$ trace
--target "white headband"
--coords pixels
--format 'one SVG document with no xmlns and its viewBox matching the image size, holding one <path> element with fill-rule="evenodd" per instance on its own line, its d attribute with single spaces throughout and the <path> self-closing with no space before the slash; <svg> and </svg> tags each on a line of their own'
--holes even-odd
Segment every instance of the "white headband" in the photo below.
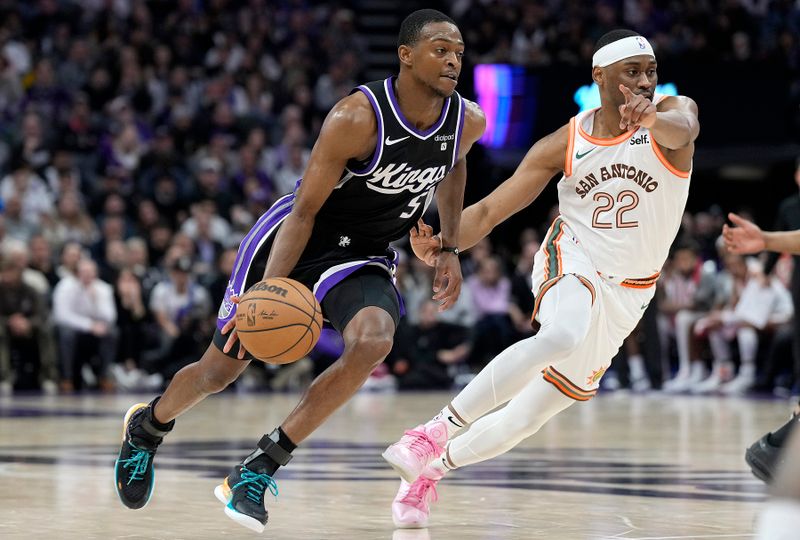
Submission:
<svg viewBox="0 0 800 540">
<path fill-rule="evenodd" d="M 644 55 L 649 55 L 655 57 L 653 50 L 649 42 L 643 36 L 630 36 L 610 43 L 600 48 L 593 56 L 593 61 L 592 66 L 606 67 L 621 60 L 635 56 Z"/>
</svg>

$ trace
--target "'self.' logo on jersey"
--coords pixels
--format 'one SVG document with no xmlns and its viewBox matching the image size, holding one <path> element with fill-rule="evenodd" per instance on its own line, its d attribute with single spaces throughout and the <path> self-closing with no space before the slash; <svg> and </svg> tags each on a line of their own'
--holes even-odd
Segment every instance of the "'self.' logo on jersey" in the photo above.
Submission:
<svg viewBox="0 0 800 540">
<path fill-rule="evenodd" d="M 632 146 L 650 144 L 649 135 L 646 133 L 637 137 L 632 137 L 629 144 Z"/>
<path fill-rule="evenodd" d="M 422 169 L 414 169 L 406 163 L 396 164 L 392 163 L 376 170 L 366 184 L 369 189 L 386 194 L 396 194 L 405 191 L 416 193 L 426 191 L 444 178 L 448 172 L 445 166 L 433 167 Z"/>
</svg>

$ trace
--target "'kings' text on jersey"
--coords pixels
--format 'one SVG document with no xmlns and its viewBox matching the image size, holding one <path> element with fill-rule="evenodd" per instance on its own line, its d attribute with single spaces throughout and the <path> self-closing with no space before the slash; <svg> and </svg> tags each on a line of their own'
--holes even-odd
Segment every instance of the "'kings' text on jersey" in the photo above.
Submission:
<svg viewBox="0 0 800 540">
<path fill-rule="evenodd" d="M 464 121 L 464 100 L 456 93 L 445 99 L 439 119 L 428 130 L 420 131 L 404 117 L 396 99 L 393 77 L 382 81 L 375 81 L 358 87 L 354 90 L 363 92 L 372 106 L 377 120 L 377 143 L 373 155 L 365 161 L 350 160 L 334 191 L 317 214 L 317 227 L 324 227 L 328 233 L 334 231 L 338 234 L 362 238 L 372 244 L 387 244 L 404 236 L 416 223 L 432 200 L 436 187 L 455 165 Z"/>
</svg>

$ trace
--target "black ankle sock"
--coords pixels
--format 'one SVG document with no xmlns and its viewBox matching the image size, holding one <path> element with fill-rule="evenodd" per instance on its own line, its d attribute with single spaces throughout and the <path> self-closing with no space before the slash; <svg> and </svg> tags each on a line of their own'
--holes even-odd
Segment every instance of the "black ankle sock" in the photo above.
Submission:
<svg viewBox="0 0 800 540">
<path fill-rule="evenodd" d="M 256 457 L 249 461 L 245 458 L 246 465 L 249 469 L 254 470 L 260 473 L 273 476 L 277 470 L 281 465 L 271 457 L 265 453 L 259 448 L 247 458 L 256 454 Z M 273 433 L 277 432 L 278 437 L 275 443 L 282 449 L 288 453 L 290 453 L 296 448 L 296 444 L 294 444 L 279 426 Z"/>
<path fill-rule="evenodd" d="M 150 402 L 149 407 L 150 411 L 149 417 L 151 422 L 153 426 L 162 431 L 170 431 L 174 427 L 175 421 L 174 419 L 167 423 L 162 423 L 156 419 L 154 412 L 155 404 L 160 400 L 161 396 L 157 396 L 154 400 Z"/>
<path fill-rule="evenodd" d="M 768 442 L 773 446 L 778 447 L 782 447 L 791 432 L 800 421 L 797 415 L 793 415 L 792 419 L 783 426 L 777 430 L 768 435 Z"/>
</svg>

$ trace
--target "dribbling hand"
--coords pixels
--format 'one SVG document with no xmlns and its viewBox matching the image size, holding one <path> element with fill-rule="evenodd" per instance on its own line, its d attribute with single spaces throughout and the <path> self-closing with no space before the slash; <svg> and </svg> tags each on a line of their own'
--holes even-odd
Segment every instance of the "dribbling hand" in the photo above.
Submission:
<svg viewBox="0 0 800 540">
<path fill-rule="evenodd" d="M 642 95 L 635 94 L 628 88 L 620 83 L 619 88 L 625 98 L 625 104 L 619 106 L 620 116 L 621 114 L 619 129 L 628 130 L 636 129 L 640 126 L 647 128 L 651 128 L 655 122 L 657 110 L 655 104 L 649 99 Z"/>
<path fill-rule="evenodd" d="M 433 234 L 433 229 L 420 218 L 416 228 L 412 228 L 410 232 L 410 242 L 412 250 L 417 257 L 431 267 L 435 267 L 437 263 L 437 258 L 439 254 L 441 246 L 441 240 Z"/>
<path fill-rule="evenodd" d="M 235 317 L 233 317 L 221 328 L 221 333 L 224 335 L 231 331 L 231 333 L 226 343 L 223 348 L 223 353 L 227 354 L 238 340 L 237 332 L 235 326 Z M 246 352 L 241 342 L 239 345 L 239 350 L 237 354 L 237 359 L 244 360 Z M 229 298 L 234 305 L 238 305 L 240 299 L 239 296 L 233 295 Z M 233 315 L 237 311 L 233 308 Z"/>
<path fill-rule="evenodd" d="M 439 303 L 438 311 L 442 312 L 451 308 L 458 299 L 463 279 L 461 272 L 460 262 L 457 255 L 449 252 L 442 252 L 436 257 L 435 272 L 433 284 L 433 300 Z"/>
</svg>

